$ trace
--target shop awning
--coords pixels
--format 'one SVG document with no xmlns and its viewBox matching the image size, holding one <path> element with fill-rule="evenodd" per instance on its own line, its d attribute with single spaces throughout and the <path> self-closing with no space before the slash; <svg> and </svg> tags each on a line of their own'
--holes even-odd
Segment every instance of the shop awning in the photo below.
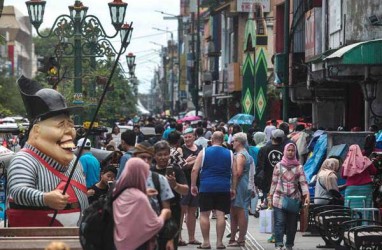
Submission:
<svg viewBox="0 0 382 250">
<path fill-rule="evenodd" d="M 332 64 L 353 65 L 382 65 L 382 39 L 373 40 L 362 42 L 357 43 L 342 47 L 333 53 L 323 59 L 325 61 L 329 64 L 334 65 Z"/>
</svg>

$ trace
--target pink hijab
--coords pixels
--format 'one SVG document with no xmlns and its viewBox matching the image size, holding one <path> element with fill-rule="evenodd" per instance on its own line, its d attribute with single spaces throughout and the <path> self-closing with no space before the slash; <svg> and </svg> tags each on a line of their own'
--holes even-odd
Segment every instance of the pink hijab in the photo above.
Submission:
<svg viewBox="0 0 382 250">
<path fill-rule="evenodd" d="M 281 162 L 280 162 L 282 166 L 287 167 L 299 166 L 300 164 L 301 163 L 297 160 L 296 155 L 297 152 L 296 145 L 292 143 L 289 143 L 285 145 L 283 155 Z M 290 159 L 290 158 L 287 157 L 287 150 L 289 147 L 293 147 L 295 149 L 295 153 L 294 157 Z"/>
<path fill-rule="evenodd" d="M 370 159 L 364 156 L 363 155 L 359 145 L 355 144 L 354 144 L 349 147 L 349 150 L 346 158 L 342 166 L 343 166 L 343 176 L 346 177 L 350 177 L 354 175 L 362 173 L 363 171 L 369 167 L 372 163 Z"/>
<path fill-rule="evenodd" d="M 114 194 L 118 193 L 120 190 L 125 189 L 122 193 L 113 203 L 113 215 L 115 224 L 114 231 L 114 240 L 117 250 L 134 250 L 155 236 L 164 225 L 164 221 L 158 217 L 152 208 L 146 195 L 146 181 L 149 175 L 149 165 L 141 159 L 134 157 L 128 160 L 122 173 L 115 187 Z M 150 244 L 150 246 L 154 246 L 154 244 Z"/>
</svg>

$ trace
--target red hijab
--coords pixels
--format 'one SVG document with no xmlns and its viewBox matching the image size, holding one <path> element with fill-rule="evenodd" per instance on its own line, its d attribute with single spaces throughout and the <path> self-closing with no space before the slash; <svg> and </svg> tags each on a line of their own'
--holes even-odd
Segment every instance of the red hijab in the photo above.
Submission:
<svg viewBox="0 0 382 250">
<path fill-rule="evenodd" d="M 280 162 L 282 166 L 287 167 L 299 166 L 300 164 L 300 163 L 297 159 L 296 155 L 297 151 L 296 145 L 292 143 L 289 143 L 285 145 L 283 155 L 281 162 Z M 295 156 L 294 154 L 293 158 L 288 158 L 287 155 L 287 151 L 289 147 L 293 147 L 295 150 Z"/>
<path fill-rule="evenodd" d="M 128 160 L 122 173 L 115 187 L 114 194 L 118 193 L 120 190 L 125 189 L 122 193 L 113 203 L 113 215 L 115 224 L 114 233 L 114 240 L 117 250 L 132 250 L 137 248 L 154 237 L 160 230 L 164 224 L 164 220 L 159 218 L 150 205 L 146 192 L 146 181 L 149 175 L 149 165 L 139 158 L 134 158 L 134 157 Z M 152 243 L 150 246 L 154 246 Z"/>
<path fill-rule="evenodd" d="M 359 145 L 355 144 L 354 144 L 349 147 L 349 150 L 346 158 L 342 166 L 343 166 L 343 176 L 346 177 L 350 177 L 354 175 L 362 173 L 365 170 L 372 164 L 371 160 L 363 155 Z"/>
</svg>

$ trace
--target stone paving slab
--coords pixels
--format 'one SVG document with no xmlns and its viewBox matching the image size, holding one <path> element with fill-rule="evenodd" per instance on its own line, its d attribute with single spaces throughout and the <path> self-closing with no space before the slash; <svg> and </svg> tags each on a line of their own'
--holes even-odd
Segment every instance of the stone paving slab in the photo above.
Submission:
<svg viewBox="0 0 382 250">
<path fill-rule="evenodd" d="M 267 240 L 270 236 L 270 234 L 260 233 L 259 230 L 259 219 L 254 217 L 250 215 L 249 220 L 247 238 L 245 247 L 227 247 L 227 250 L 247 249 L 260 250 L 266 250 L 275 249 L 274 244 L 272 243 L 268 243 Z M 324 242 L 321 237 L 303 237 L 301 232 L 297 232 L 295 242 L 294 250 L 312 250 L 319 249 L 315 247 L 320 244 L 323 246 Z M 210 221 L 210 231 L 211 249 L 216 249 L 216 220 L 212 219 Z M 202 237 L 200 229 L 199 220 L 197 220 L 195 238 L 201 242 L 203 238 Z M 227 224 L 225 232 L 225 235 L 222 242 L 226 245 L 228 244 L 228 238 L 225 237 L 230 231 L 229 220 L 227 220 Z M 192 245 L 184 246 L 178 248 L 181 250 L 196 250 L 198 246 Z M 183 240 L 188 241 L 188 238 L 185 224 L 183 224 L 183 228 L 182 232 Z M 319 248 L 325 250 L 330 248 Z"/>
</svg>

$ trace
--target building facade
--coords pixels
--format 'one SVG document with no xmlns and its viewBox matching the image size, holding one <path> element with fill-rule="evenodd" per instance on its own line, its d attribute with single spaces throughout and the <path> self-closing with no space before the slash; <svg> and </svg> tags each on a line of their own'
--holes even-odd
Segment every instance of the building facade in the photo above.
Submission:
<svg viewBox="0 0 382 250">
<path fill-rule="evenodd" d="M 22 13 L 12 6 L 4 6 L 3 12 L 0 21 L 0 35 L 3 36 L 4 44 L 0 45 L 0 69 L 5 76 L 16 76 L 24 75 L 31 78 L 34 77 L 37 70 L 37 60 L 34 51 L 34 47 L 32 39 L 32 28 L 28 16 L 23 16 Z"/>
</svg>

